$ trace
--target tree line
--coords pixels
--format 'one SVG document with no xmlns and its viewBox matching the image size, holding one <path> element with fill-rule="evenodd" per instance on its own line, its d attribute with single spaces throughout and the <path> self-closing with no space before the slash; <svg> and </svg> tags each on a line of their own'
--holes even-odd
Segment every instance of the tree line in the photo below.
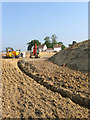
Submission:
<svg viewBox="0 0 90 120">
<path fill-rule="evenodd" d="M 57 38 L 56 34 L 53 34 L 51 37 L 47 36 L 44 38 L 45 43 L 44 41 L 43 45 L 46 45 L 48 49 L 49 48 L 53 48 L 54 45 L 61 45 L 62 51 L 65 47 L 66 49 L 66 47 L 63 43 L 62 41 L 58 42 L 57 43 Z M 34 46 L 36 42 L 37 46 L 41 45 L 41 42 L 39 40 L 35 39 L 33 40 L 32 40 L 26 44 L 28 44 L 28 46 L 27 50 L 31 50 L 32 46 Z M 76 41 L 73 41 L 72 44 L 67 45 L 70 46 L 76 43 Z"/>
</svg>

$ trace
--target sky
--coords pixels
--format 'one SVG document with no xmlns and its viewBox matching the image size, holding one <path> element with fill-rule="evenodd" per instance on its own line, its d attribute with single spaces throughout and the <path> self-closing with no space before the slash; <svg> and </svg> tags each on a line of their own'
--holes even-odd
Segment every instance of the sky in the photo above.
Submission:
<svg viewBox="0 0 90 120">
<path fill-rule="evenodd" d="M 38 39 L 41 43 L 44 43 L 44 38 L 47 36 L 51 37 L 53 35 L 51 34 L 56 34 L 57 38 L 57 42 L 62 41 L 64 45 L 68 47 L 68 44 L 72 43 L 74 40 L 78 42 L 80 42 L 88 39 L 88 2 L 25 2 L 4 2 L 2 4 L 2 47 L 4 51 L 6 47 L 12 47 L 16 50 L 19 49 L 22 51 L 26 50 L 27 48 L 27 43 L 34 39 Z"/>
</svg>

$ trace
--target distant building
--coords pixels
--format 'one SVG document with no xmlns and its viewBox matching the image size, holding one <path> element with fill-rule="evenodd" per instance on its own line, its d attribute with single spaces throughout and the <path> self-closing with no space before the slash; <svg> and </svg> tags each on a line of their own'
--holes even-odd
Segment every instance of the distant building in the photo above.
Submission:
<svg viewBox="0 0 90 120">
<path fill-rule="evenodd" d="M 47 46 L 45 45 L 39 45 L 38 48 L 39 52 L 42 52 L 46 50 L 47 48 Z"/>
<path fill-rule="evenodd" d="M 53 52 L 55 50 L 51 48 L 48 48 L 44 51 L 49 52 Z"/>
<path fill-rule="evenodd" d="M 23 53 L 23 57 L 26 57 L 26 51 L 21 52 Z"/>
<path fill-rule="evenodd" d="M 53 47 L 55 52 L 56 50 L 57 52 L 61 50 L 61 45 L 54 45 Z"/>
</svg>

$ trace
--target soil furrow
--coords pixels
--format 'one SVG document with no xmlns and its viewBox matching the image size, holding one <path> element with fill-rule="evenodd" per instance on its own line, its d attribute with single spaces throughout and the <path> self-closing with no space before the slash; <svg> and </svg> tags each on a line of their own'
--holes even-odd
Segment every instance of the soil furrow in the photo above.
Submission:
<svg viewBox="0 0 90 120">
<path fill-rule="evenodd" d="M 60 93 L 63 97 L 67 97 L 71 99 L 71 100 L 77 104 L 79 104 L 81 106 L 88 108 L 90 107 L 90 101 L 88 97 L 81 96 L 81 94 L 77 93 L 75 93 L 67 89 L 62 87 L 58 87 L 51 84 L 44 79 L 46 78 L 42 78 L 40 75 L 38 77 L 36 72 L 36 75 L 35 73 L 30 71 L 26 66 L 26 61 L 24 64 L 24 60 L 22 64 L 22 62 L 23 61 L 19 62 L 18 61 L 18 65 L 20 69 L 30 77 L 34 79 L 34 80 L 48 89 L 52 90 L 51 91 Z"/>
<path fill-rule="evenodd" d="M 69 98 L 63 98 L 60 94 L 56 93 L 53 92 L 42 85 L 41 85 L 38 83 L 33 79 L 29 77 L 20 71 L 16 64 L 17 62 L 17 60 L 7 59 L 3 60 L 2 61 L 2 85 L 3 83 L 2 92 L 2 118 L 41 118 L 77 118 L 88 118 L 88 109 L 82 107 L 77 104 L 73 103 Z"/>
</svg>

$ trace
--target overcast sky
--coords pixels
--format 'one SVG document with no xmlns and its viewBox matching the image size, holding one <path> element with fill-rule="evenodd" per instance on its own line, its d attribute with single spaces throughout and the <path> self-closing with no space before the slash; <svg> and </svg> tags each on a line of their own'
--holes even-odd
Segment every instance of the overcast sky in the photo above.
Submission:
<svg viewBox="0 0 90 120">
<path fill-rule="evenodd" d="M 73 40 L 77 40 L 75 41 L 80 42 L 88 39 L 88 2 L 49 2 L 42 2 L 44 3 L 38 2 L 26 2 L 28 3 L 22 2 L 17 2 L 9 3 L 11 2 L 4 3 L 3 1 L 2 6 L 2 34 L 3 39 L 2 45 L 3 43 L 3 49 L 5 49 L 7 47 L 12 47 L 16 50 L 17 49 L 26 50 L 26 46 L 28 42 L 34 39 L 38 39 L 41 43 L 43 43 L 46 36 L 50 36 L 50 38 L 52 34 L 56 34 L 58 43 L 60 41 L 61 41 L 65 44 L 64 45 L 68 46 L 68 44 L 72 43 Z"/>
</svg>

